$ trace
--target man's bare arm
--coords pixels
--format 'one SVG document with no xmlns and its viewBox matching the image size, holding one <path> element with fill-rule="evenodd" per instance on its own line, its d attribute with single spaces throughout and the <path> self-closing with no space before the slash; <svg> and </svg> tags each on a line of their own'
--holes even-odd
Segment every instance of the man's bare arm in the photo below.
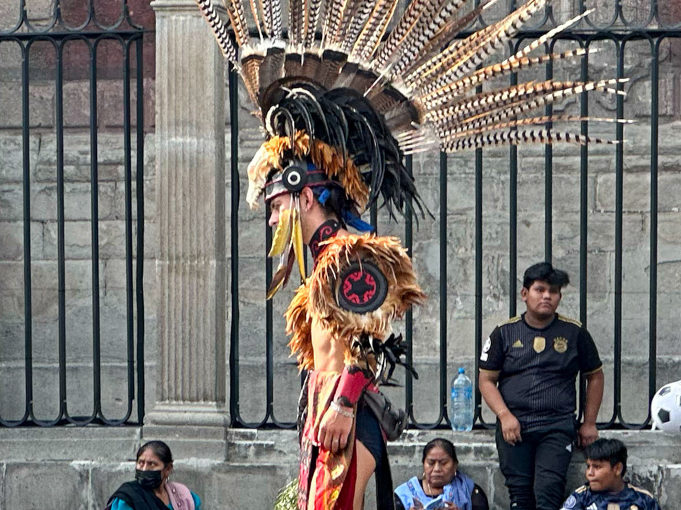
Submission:
<svg viewBox="0 0 681 510">
<path fill-rule="evenodd" d="M 499 373 L 490 371 L 480 370 L 478 381 L 479 389 L 486 403 L 500 420 L 503 438 L 507 442 L 512 445 L 518 442 L 522 441 L 520 424 L 517 419 L 510 411 L 506 405 L 501 394 L 498 389 L 497 384 Z"/>
<path fill-rule="evenodd" d="M 602 400 L 604 385 L 604 375 L 601 368 L 597 371 L 586 375 L 586 397 L 583 423 L 579 430 L 579 443 L 581 447 L 586 447 L 598 438 L 598 431 L 596 425 L 596 421 Z"/>
</svg>

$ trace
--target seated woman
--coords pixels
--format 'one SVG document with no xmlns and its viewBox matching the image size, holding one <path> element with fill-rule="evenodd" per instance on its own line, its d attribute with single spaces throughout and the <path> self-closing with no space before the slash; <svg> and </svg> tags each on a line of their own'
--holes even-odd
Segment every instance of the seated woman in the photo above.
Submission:
<svg viewBox="0 0 681 510">
<path fill-rule="evenodd" d="M 425 445 L 422 456 L 423 470 L 423 479 L 414 477 L 398 487 L 395 491 L 395 510 L 433 510 L 437 509 L 456 510 L 489 510 L 489 505 L 486 496 L 480 487 L 473 482 L 471 478 L 458 470 L 458 461 L 454 445 L 448 440 L 441 438 L 436 438 Z"/>
<path fill-rule="evenodd" d="M 167 444 L 161 441 L 150 441 L 141 446 L 137 451 L 136 460 L 135 481 L 122 484 L 109 499 L 105 510 L 201 510 L 201 502 L 199 497 L 181 483 L 167 481 L 173 469 L 173 460 L 171 451 Z"/>
</svg>

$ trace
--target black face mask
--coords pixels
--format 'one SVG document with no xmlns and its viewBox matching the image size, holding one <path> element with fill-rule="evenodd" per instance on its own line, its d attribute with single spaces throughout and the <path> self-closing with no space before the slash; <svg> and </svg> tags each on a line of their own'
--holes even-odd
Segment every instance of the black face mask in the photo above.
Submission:
<svg viewBox="0 0 681 510">
<path fill-rule="evenodd" d="M 162 471 L 160 470 L 150 471 L 152 470 L 143 471 L 136 468 L 135 474 L 135 478 L 138 483 L 144 488 L 150 490 L 157 489 L 161 485 L 162 481 Z"/>
</svg>

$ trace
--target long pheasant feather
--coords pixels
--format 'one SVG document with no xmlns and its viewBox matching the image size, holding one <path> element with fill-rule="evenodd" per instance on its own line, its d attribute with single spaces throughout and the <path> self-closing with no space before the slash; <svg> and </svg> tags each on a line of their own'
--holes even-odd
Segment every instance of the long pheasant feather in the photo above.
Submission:
<svg viewBox="0 0 681 510">
<path fill-rule="evenodd" d="M 339 27 L 341 23 L 347 6 L 348 0 L 328 0 L 326 14 L 322 28 L 322 35 L 321 48 L 331 48 L 334 42 Z"/>
<path fill-rule="evenodd" d="M 358 38 L 361 31 L 372 13 L 373 7 L 371 2 L 362 1 L 358 4 L 354 14 L 350 19 L 344 22 L 345 27 L 340 30 L 343 35 L 340 45 L 340 50 L 345 53 L 349 53 L 351 50 L 354 43 Z"/>
<path fill-rule="evenodd" d="M 261 25 L 260 18 L 258 11 L 258 7 L 255 0 L 249 0 L 249 3 L 252 15 L 261 41 L 263 40 L 263 34 Z"/>
<path fill-rule="evenodd" d="M 248 26 L 246 20 L 244 8 L 241 0 L 225 0 L 225 5 L 238 46 L 243 46 L 249 42 L 249 35 Z"/>
<path fill-rule="evenodd" d="M 419 20 L 429 4 L 433 3 L 436 0 L 414 0 L 410 2 L 400 20 L 393 29 L 385 42 L 381 47 L 375 59 L 375 66 L 379 69 L 383 68 L 391 58 Z"/>
<path fill-rule="evenodd" d="M 209 0 L 196 0 L 197 4 L 208 23 L 217 41 L 219 47 L 224 57 L 237 68 L 240 67 L 237 56 L 237 52 L 231 40 L 226 26 L 219 16 L 211 1 Z"/>
<path fill-rule="evenodd" d="M 304 43 L 305 48 L 311 48 L 315 39 L 317 24 L 322 10 L 323 0 L 309 0 L 309 7 L 308 11 L 307 22 L 305 26 Z"/>
<path fill-rule="evenodd" d="M 439 133 L 440 138 L 444 144 L 454 141 L 459 138 L 484 133 L 490 131 L 506 130 L 510 128 L 517 128 L 522 126 L 539 125 L 544 125 L 550 123 L 575 122 L 582 122 L 586 121 L 628 124 L 633 121 L 608 118 L 568 115 L 543 115 L 545 116 L 530 117 L 521 119 L 517 119 L 506 122 L 497 122 L 491 118 L 475 119 L 457 126 L 457 128 L 449 132 L 443 133 Z"/>
<path fill-rule="evenodd" d="M 457 34 L 482 14 L 487 9 L 494 5 L 499 0 L 489 0 L 463 16 L 451 19 L 437 32 L 433 36 L 422 49 L 419 55 L 411 51 L 405 52 L 395 66 L 394 71 L 394 76 L 410 76 L 413 69 L 420 67 L 434 56 L 440 54 L 439 48 L 450 46 L 453 50 L 459 47 L 464 42 L 461 40 L 452 41 Z M 414 81 L 410 78 L 406 78 L 404 82 Z"/>
<path fill-rule="evenodd" d="M 288 42 L 295 47 L 302 43 L 302 35 L 304 28 L 304 16 L 306 13 L 306 5 L 305 0 L 291 0 L 289 3 L 289 15 L 288 38 Z"/>
<path fill-rule="evenodd" d="M 453 125 L 465 119 L 491 112 L 500 111 L 501 118 L 508 118 L 575 95 L 594 90 L 609 93 L 620 93 L 612 87 L 623 81 L 614 79 L 595 82 L 564 82 L 548 81 L 537 83 L 532 82 L 518 85 L 497 91 L 483 93 L 444 109 L 430 115 L 430 120 L 440 128 Z"/>
<path fill-rule="evenodd" d="M 457 79 L 477 66 L 492 52 L 500 47 L 502 43 L 512 37 L 529 18 L 544 6 L 546 0 L 532 0 L 521 8 L 510 14 L 500 21 L 470 36 L 462 44 L 452 46 L 425 64 L 413 74 L 418 74 L 421 86 L 417 86 L 427 92 L 438 88 L 450 81 Z"/>
<path fill-rule="evenodd" d="M 456 80 L 439 90 L 433 95 L 427 95 L 422 98 L 425 102 L 433 98 L 436 99 L 440 98 L 439 103 L 443 103 L 448 102 L 451 98 L 462 94 L 466 91 L 471 89 L 488 80 L 537 65 L 541 65 L 551 61 L 567 60 L 597 53 L 599 50 L 595 48 L 586 49 L 582 48 L 575 48 L 559 53 L 555 53 L 543 55 L 535 57 L 523 57 L 516 59 L 509 59 L 503 62 L 490 65 L 458 80 Z"/>
<path fill-rule="evenodd" d="M 591 137 L 575 133 L 557 131 L 549 129 L 523 130 L 516 130 L 512 129 L 504 132 L 492 133 L 477 135 L 461 139 L 454 142 L 443 144 L 443 150 L 450 152 L 456 152 L 462 150 L 481 148 L 487 146 L 493 146 L 509 144 L 523 144 L 534 143 L 549 144 L 557 142 L 564 142 L 582 145 L 597 143 L 602 144 L 610 144 L 614 145 L 619 142 L 595 137 Z"/>
<path fill-rule="evenodd" d="M 428 54 L 427 48 L 431 46 L 431 42 L 438 44 L 433 40 L 438 34 L 443 35 L 442 31 L 454 18 L 455 13 L 465 4 L 464 0 L 448 0 L 443 3 L 435 4 L 433 11 L 426 9 L 414 28 L 402 44 L 393 71 L 393 76 L 401 76 L 410 64 Z M 466 26 L 474 17 L 472 12 L 462 20 L 462 26 Z M 458 32 L 453 26 L 459 23 L 453 23 L 449 30 L 445 31 L 447 35 Z M 485 6 L 480 6 L 473 12 L 481 10 Z"/>
<path fill-rule="evenodd" d="M 360 62 L 369 60 L 374 53 L 384 34 L 390 22 L 398 4 L 398 0 L 378 0 L 375 7 L 352 49 L 351 56 Z"/>
</svg>

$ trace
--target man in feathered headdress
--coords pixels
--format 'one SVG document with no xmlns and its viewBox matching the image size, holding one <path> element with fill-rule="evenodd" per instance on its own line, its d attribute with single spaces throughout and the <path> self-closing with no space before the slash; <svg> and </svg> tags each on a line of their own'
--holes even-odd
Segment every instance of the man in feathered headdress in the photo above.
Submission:
<svg viewBox="0 0 681 510">
<path fill-rule="evenodd" d="M 532 81 L 499 87 L 505 76 L 558 60 L 583 58 L 590 50 L 578 47 L 558 53 L 537 55 L 556 34 L 590 14 L 585 12 L 529 41 L 514 54 L 485 65 L 491 54 L 505 47 L 526 22 L 542 11 L 551 0 L 530 0 L 498 21 L 474 33 L 458 36 L 496 0 L 473 3 L 462 0 L 411 0 L 397 21 L 393 18 L 400 0 L 289 0 L 284 9 L 281 0 L 224 0 L 230 29 L 209 0 L 196 0 L 215 36 L 222 52 L 241 76 L 267 132 L 267 140 L 249 166 L 248 204 L 255 205 L 263 192 L 273 212 L 269 223 L 276 228 L 270 255 L 282 257 L 267 296 L 286 283 L 296 260 L 303 275 L 303 246 L 308 243 L 316 263 L 311 275 L 299 289 L 287 312 L 287 329 L 301 369 L 309 369 L 307 418 L 303 425 L 299 509 L 353 508 L 360 508 L 364 487 L 375 465 L 379 471 L 385 457 L 384 443 L 374 440 L 380 433 L 359 397 L 381 379 L 386 359 L 395 362 L 399 344 L 390 333 L 390 322 L 424 299 L 405 252 L 396 239 L 349 234 L 345 227 L 368 228 L 359 215 L 380 196 L 390 215 L 410 202 L 421 208 L 412 177 L 402 163 L 402 155 L 435 148 L 448 152 L 505 144 L 569 142 L 574 143 L 617 143 L 581 134 L 582 123 L 588 120 L 613 121 L 572 115 L 545 115 L 546 106 L 593 91 L 622 95 L 622 79 L 594 81 Z M 581 129 L 556 127 L 564 123 Z"/>
<path fill-rule="evenodd" d="M 352 235 L 347 229 L 371 230 L 358 216 L 381 193 L 388 210 L 401 210 L 408 199 L 419 205 L 411 175 L 403 165 L 401 150 L 367 100 L 348 88 L 322 92 L 309 88 L 276 91 L 280 96 L 267 113 L 268 138 L 249 166 L 248 202 L 254 206 L 263 194 L 270 208 L 269 225 L 276 228 L 269 256 L 282 256 L 267 296 L 271 297 L 286 282 L 296 260 L 303 276 L 302 247 L 307 244 L 314 260 L 314 270 L 297 291 L 285 315 L 292 353 L 297 355 L 300 369 L 309 370 L 302 406 L 307 415 L 301 421 L 301 460 L 299 478 L 298 505 L 301 509 L 362 508 L 364 492 L 369 478 L 376 470 L 379 508 L 392 508 L 392 492 L 384 435 L 377 417 L 363 400 L 365 392 L 377 392 L 376 386 L 392 369 L 388 360 L 399 354 L 399 341 L 391 333 L 391 321 L 425 298 L 417 284 L 409 257 L 397 239 L 366 234 Z"/>
</svg>

